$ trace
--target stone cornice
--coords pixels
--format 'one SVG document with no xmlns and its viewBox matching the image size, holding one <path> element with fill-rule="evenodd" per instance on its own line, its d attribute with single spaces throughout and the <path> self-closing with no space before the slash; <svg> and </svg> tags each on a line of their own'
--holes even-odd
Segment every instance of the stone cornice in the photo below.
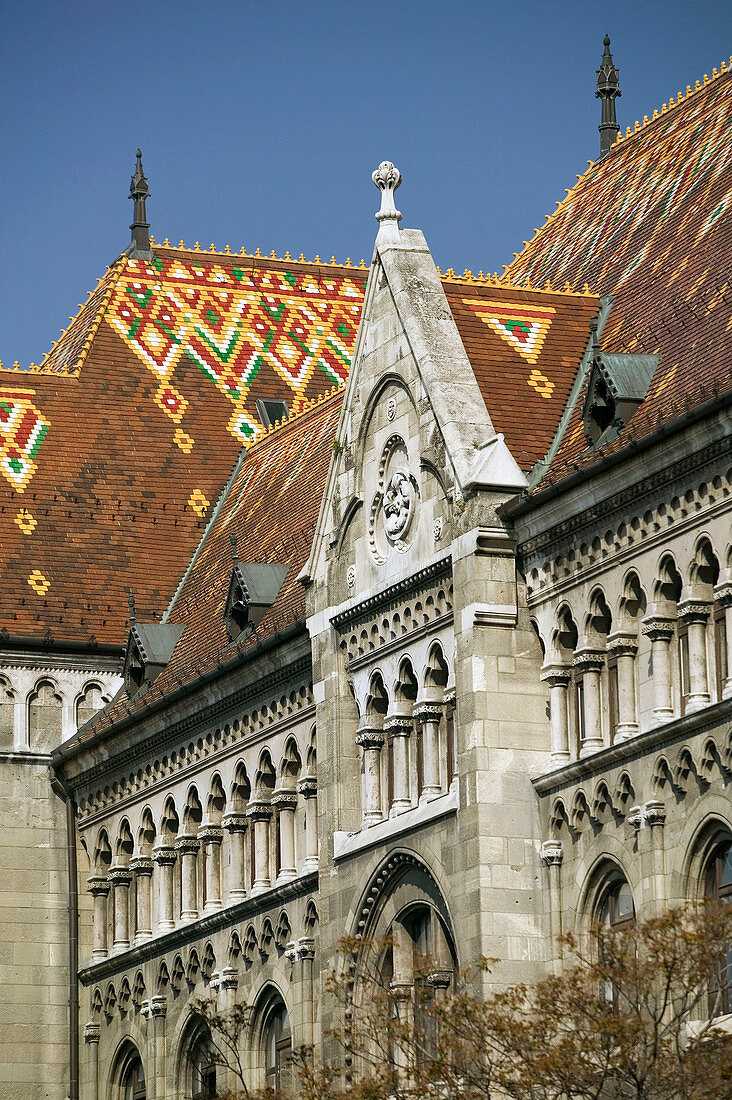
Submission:
<svg viewBox="0 0 732 1100">
<path fill-rule="evenodd" d="M 191 734 L 232 711 L 240 710 L 245 703 L 270 692 L 281 684 L 310 672 L 312 667 L 311 656 L 309 652 L 260 678 L 255 678 L 249 683 L 170 725 L 166 725 L 161 721 L 162 729 L 156 729 L 142 740 L 131 743 L 123 750 L 71 777 L 64 776 L 71 790 L 75 790 L 121 768 L 126 764 L 149 756 L 155 757 L 180 740 L 187 740 Z M 83 754 L 83 746 L 78 753 Z"/>
<path fill-rule="evenodd" d="M 725 436 L 673 463 L 647 475 L 640 468 L 639 479 L 607 497 L 600 495 L 596 501 L 544 530 L 519 542 L 519 554 L 524 559 L 559 545 L 571 536 L 575 538 L 583 529 L 594 530 L 598 521 L 607 524 L 611 517 L 626 510 L 629 504 L 633 504 L 636 510 L 641 509 L 645 501 L 652 500 L 657 503 L 658 491 L 673 483 L 683 476 L 703 467 L 723 455 L 729 454 L 730 440 Z M 521 516 L 530 509 L 523 508 L 515 513 L 511 510 L 511 514 L 516 516 L 518 530 Z M 593 474 L 604 473 L 604 468 L 599 471 L 595 468 Z M 537 498 L 536 507 L 540 508 L 540 502 Z"/>
<path fill-rule="evenodd" d="M 572 762 L 533 779 L 532 784 L 539 795 L 548 795 L 576 782 L 581 781 L 598 774 L 605 769 L 645 755 L 661 746 L 680 741 L 691 735 L 716 727 L 724 720 L 732 718 L 732 697 L 719 701 L 690 714 L 672 720 L 664 724 L 603 749 L 583 759 Z"/>
<path fill-rule="evenodd" d="M 260 912 L 275 908 L 295 898 L 316 892 L 318 885 L 318 873 L 314 871 L 223 909 L 206 915 L 196 920 L 79 970 L 78 978 L 85 985 L 93 984 L 120 972 L 143 964 L 151 958 L 160 956 L 235 924 L 246 920 Z"/>
<path fill-rule="evenodd" d="M 448 555 L 405 577 L 359 603 L 332 616 L 330 622 L 339 631 L 369 619 L 392 605 L 396 604 L 410 594 L 421 590 L 431 582 L 450 574 L 452 565 L 452 556 Z"/>
</svg>

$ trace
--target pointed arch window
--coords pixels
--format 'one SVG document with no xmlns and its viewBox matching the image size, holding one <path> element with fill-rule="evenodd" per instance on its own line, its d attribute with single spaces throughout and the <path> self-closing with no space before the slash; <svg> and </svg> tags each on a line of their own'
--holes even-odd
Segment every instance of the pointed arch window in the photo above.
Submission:
<svg viewBox="0 0 732 1100">
<path fill-rule="evenodd" d="M 265 1086 L 276 1095 L 288 1092 L 290 1087 L 291 1069 L 292 1039 L 290 1023 L 286 1008 L 283 1002 L 278 999 L 270 1007 L 265 1024 L 264 1033 Z"/>
<path fill-rule="evenodd" d="M 726 839 L 715 851 L 709 866 L 707 888 L 707 897 L 723 905 L 732 905 L 732 841 Z M 721 1003 L 715 1010 L 720 1014 L 726 1014 L 732 1011 L 732 944 L 730 944 L 720 958 L 718 981 L 712 984 L 711 998 L 712 1006 L 720 994 Z"/>
<path fill-rule="evenodd" d="M 134 1056 L 130 1061 L 124 1072 L 121 1093 L 123 1100 L 146 1100 L 147 1095 L 144 1071 L 142 1062 L 139 1056 Z"/>
</svg>

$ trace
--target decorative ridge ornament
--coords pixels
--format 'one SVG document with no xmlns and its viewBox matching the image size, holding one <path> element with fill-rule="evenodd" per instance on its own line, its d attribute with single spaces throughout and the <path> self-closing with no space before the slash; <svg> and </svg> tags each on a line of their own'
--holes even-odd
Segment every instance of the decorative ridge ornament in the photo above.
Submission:
<svg viewBox="0 0 732 1100">
<path fill-rule="evenodd" d="M 396 209 L 394 195 L 402 180 L 401 174 L 392 162 L 383 161 L 372 174 L 372 179 L 375 185 L 381 192 L 381 206 L 375 217 L 379 223 L 379 228 L 377 240 L 384 240 L 398 241 L 399 237 L 398 223 L 402 220 L 401 212 Z"/>
</svg>

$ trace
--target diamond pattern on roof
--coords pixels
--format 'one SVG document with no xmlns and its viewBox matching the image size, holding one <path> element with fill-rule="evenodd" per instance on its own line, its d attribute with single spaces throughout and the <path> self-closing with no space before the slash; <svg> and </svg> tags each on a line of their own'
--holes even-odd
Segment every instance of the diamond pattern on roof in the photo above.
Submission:
<svg viewBox="0 0 732 1100">
<path fill-rule="evenodd" d="M 269 364 L 292 391 L 295 399 L 302 399 L 315 371 L 319 371 L 338 386 L 346 381 L 359 320 L 364 282 L 328 272 L 318 277 L 308 272 L 271 270 L 245 265 L 232 267 L 158 257 L 152 262 L 130 260 L 112 295 L 106 315 L 107 321 L 128 343 L 138 357 L 163 385 L 158 402 L 170 415 L 180 417 L 171 380 L 183 354 L 192 359 L 207 378 L 237 407 L 227 427 L 241 442 L 250 443 L 263 430 L 241 407 L 263 363 Z"/>
</svg>

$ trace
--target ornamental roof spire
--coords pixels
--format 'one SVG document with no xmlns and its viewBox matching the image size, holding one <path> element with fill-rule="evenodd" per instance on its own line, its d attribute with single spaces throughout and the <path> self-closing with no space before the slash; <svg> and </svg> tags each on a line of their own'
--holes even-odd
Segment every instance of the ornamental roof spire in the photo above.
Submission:
<svg viewBox="0 0 732 1100">
<path fill-rule="evenodd" d="M 150 242 L 149 225 L 146 219 L 146 200 L 149 195 L 148 182 L 143 171 L 141 157 L 141 151 L 138 147 L 136 155 L 136 167 L 131 180 L 129 197 L 134 200 L 133 222 L 130 227 L 132 235 L 131 244 L 127 251 L 128 255 L 134 258 L 152 259 L 152 254 Z"/>
<path fill-rule="evenodd" d="M 401 183 L 401 174 L 394 164 L 384 160 L 372 174 L 372 179 L 376 187 L 382 192 L 380 209 L 375 216 L 380 225 L 376 240 L 381 243 L 399 240 L 399 231 L 398 224 L 402 217 L 401 213 L 395 208 L 394 193 Z"/>
<path fill-rule="evenodd" d="M 602 113 L 599 128 L 601 142 L 600 159 L 604 158 L 608 153 L 620 130 L 616 120 L 615 99 L 622 94 L 619 87 L 619 70 L 615 67 L 610 50 L 610 37 L 606 34 L 604 38 L 604 50 L 600 70 L 597 70 L 597 84 L 596 97 L 602 99 Z"/>
</svg>

